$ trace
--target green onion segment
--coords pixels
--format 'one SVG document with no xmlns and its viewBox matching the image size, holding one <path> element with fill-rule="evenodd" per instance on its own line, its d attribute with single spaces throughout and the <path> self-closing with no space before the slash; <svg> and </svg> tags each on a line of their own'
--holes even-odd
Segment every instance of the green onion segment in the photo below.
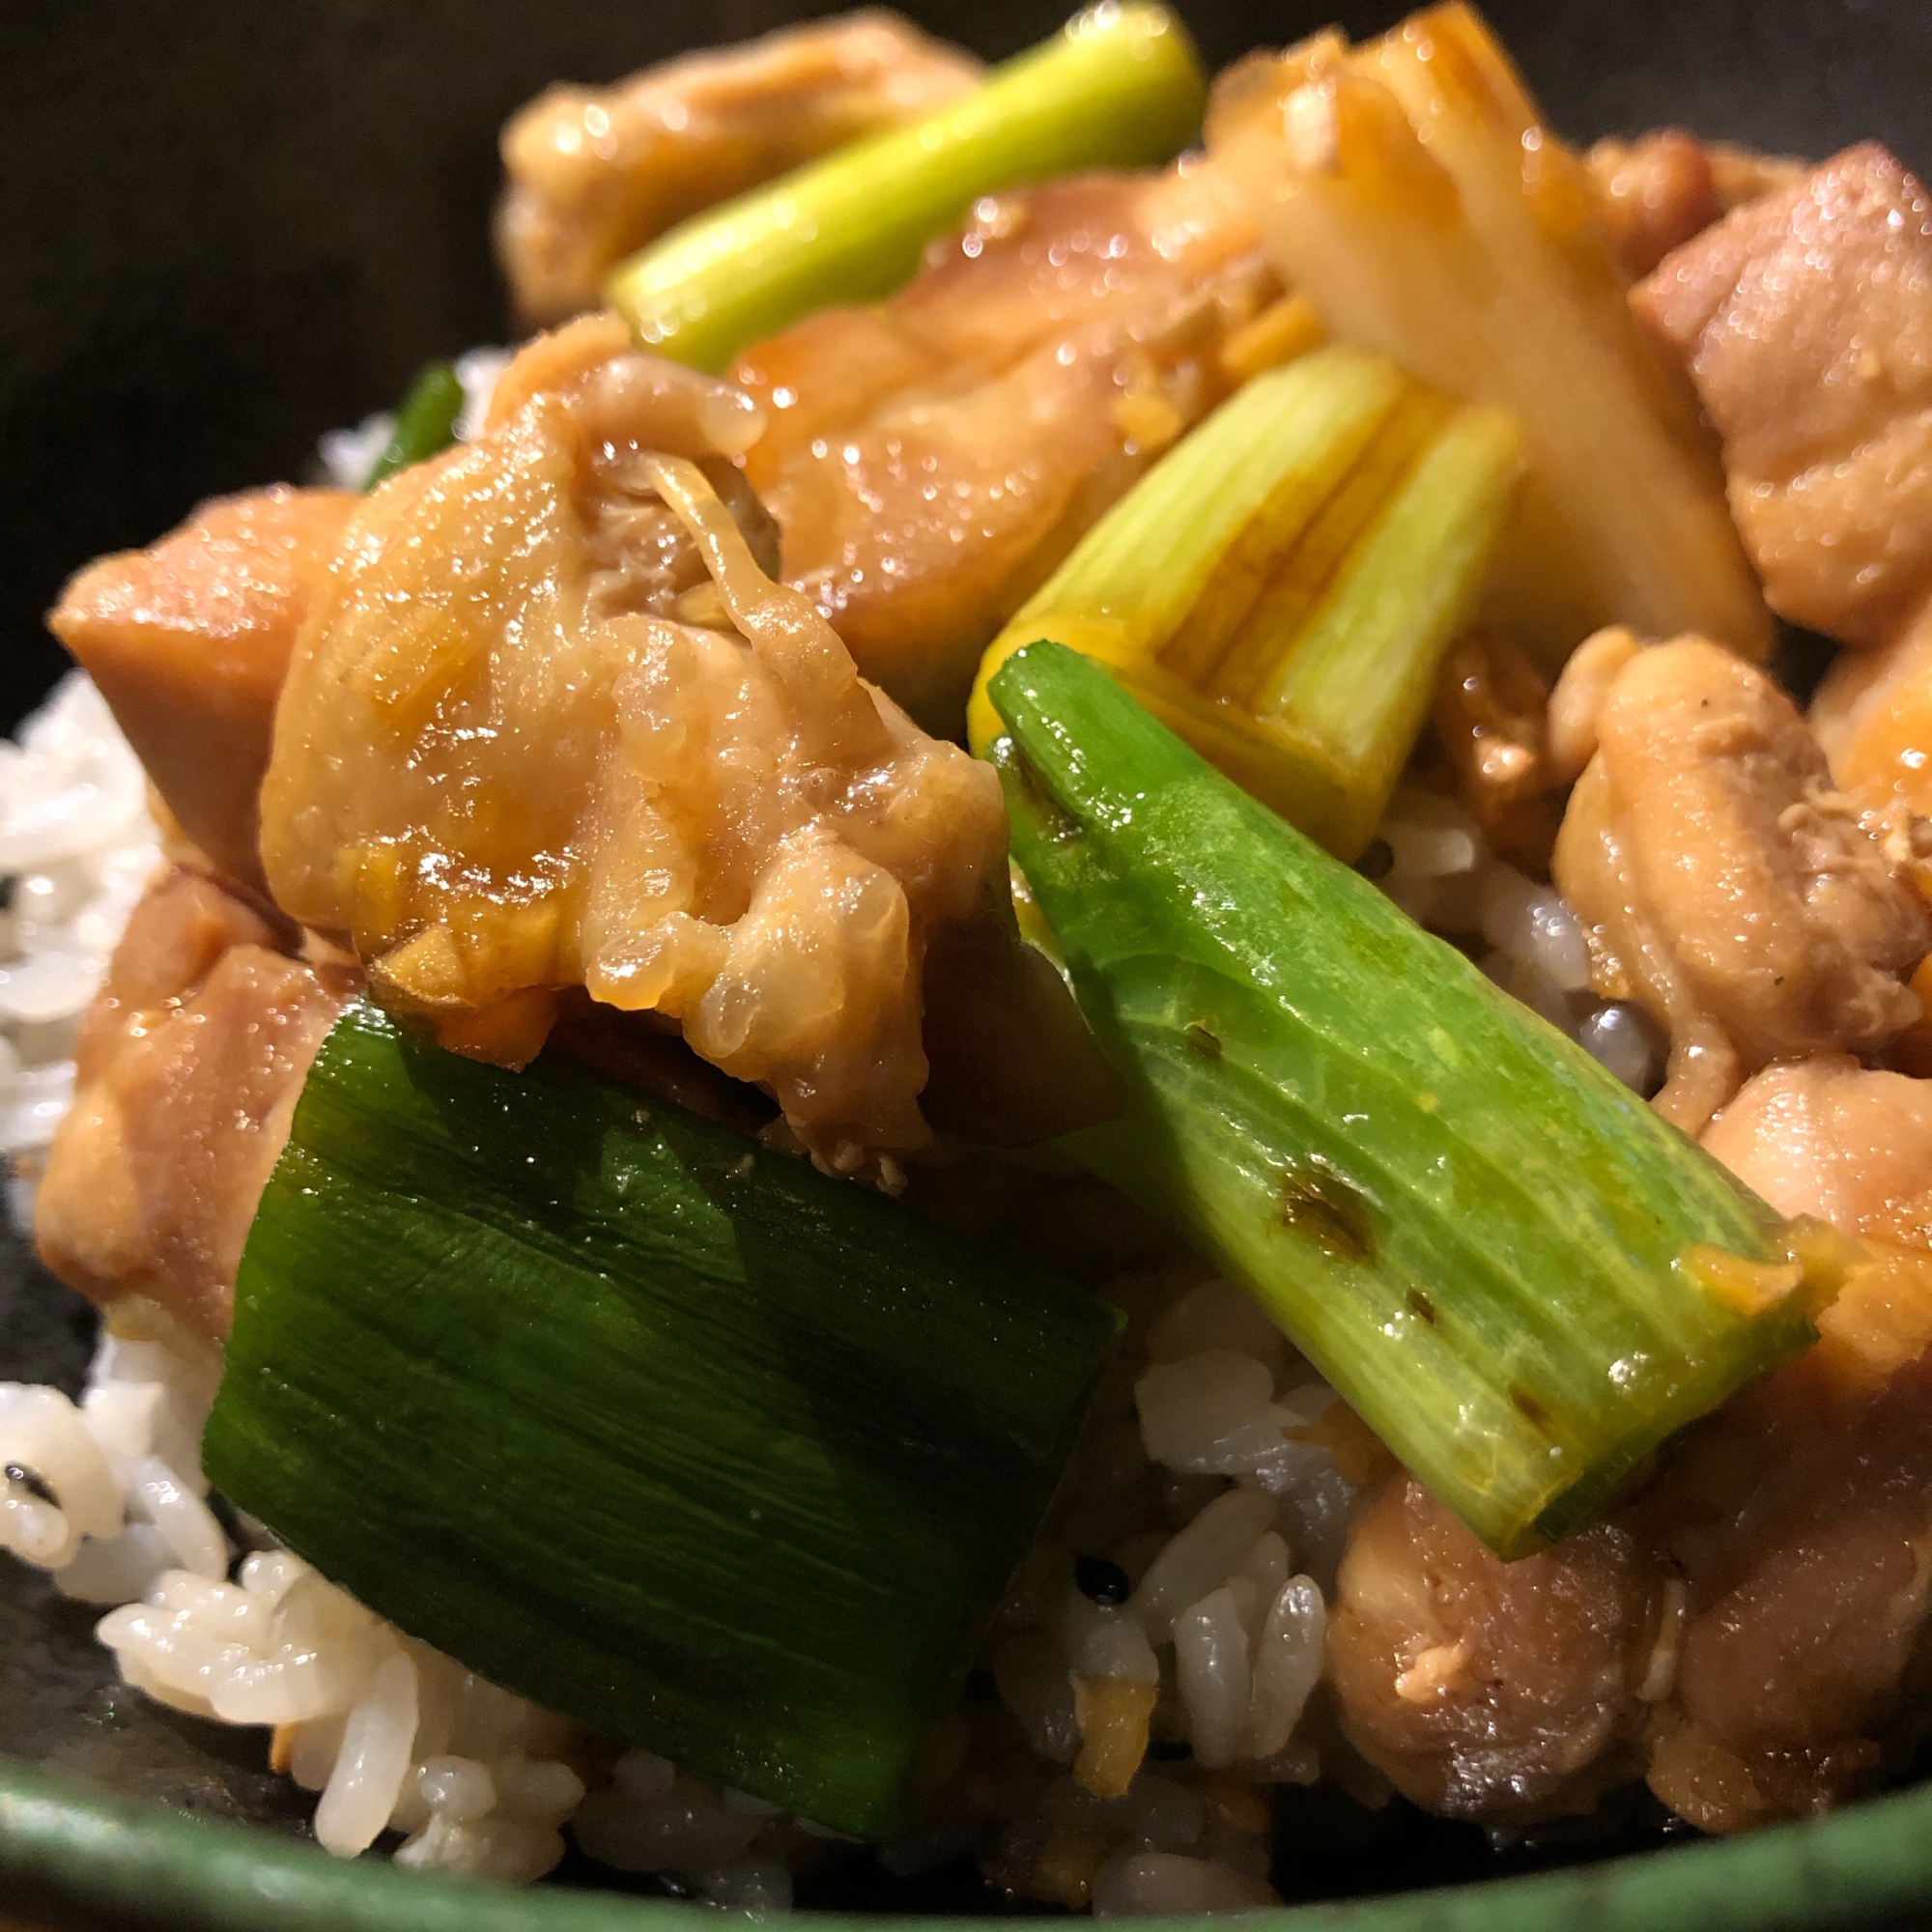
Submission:
<svg viewBox="0 0 1932 1932">
<path fill-rule="evenodd" d="M 1520 465 L 1520 442 L 1510 419 L 1494 411 L 1453 405 L 1377 356 L 1335 345 L 1254 378 L 1163 457 L 1086 535 L 986 651 L 968 715 L 973 744 L 982 753 L 1001 730 L 986 683 L 1013 650 L 1049 637 L 1096 659 L 1161 720 L 1226 774 L 1340 857 L 1353 860 L 1370 838 L 1426 716 L 1442 656 L 1477 608 L 1489 560 L 1507 521 Z"/>
<path fill-rule="evenodd" d="M 620 266 L 607 282 L 607 298 L 631 326 L 639 347 L 709 371 L 722 370 L 738 352 L 821 306 L 880 298 L 911 276 L 931 238 L 958 221 L 980 196 L 1088 168 L 1151 166 L 1176 155 L 1198 132 L 1205 97 L 1205 78 L 1183 27 L 1163 6 L 1111 2 L 1072 18 L 1060 35 L 1001 67 L 974 93 L 918 125 L 864 139 L 681 225 Z"/>
<path fill-rule="evenodd" d="M 245 1248 L 222 1388 L 205 1440 L 207 1471 L 231 1498 L 373 1609 L 509 1688 L 836 1829 L 889 1833 L 927 1725 L 951 1706 L 989 1615 L 1035 1528 L 1122 1318 L 1087 1293 L 996 1261 L 864 1189 L 551 1057 L 520 1076 L 439 1050 L 361 1003 L 337 1022 L 311 1073 Z"/>
<path fill-rule="evenodd" d="M 424 366 L 399 408 L 390 437 L 363 485 L 364 491 L 372 491 L 395 472 L 440 452 L 455 440 L 456 426 L 464 406 L 466 393 L 452 364 L 442 360 Z"/>
<path fill-rule="evenodd" d="M 1070 1138 L 1067 1147 L 1241 1281 L 1407 1466 L 1501 1555 L 1521 1555 L 1592 1516 L 1664 1437 L 1813 1339 L 1807 1278 L 1776 1213 L 1577 1046 L 1498 990 L 1462 953 L 1421 930 L 1371 886 L 1215 772 L 1092 662 L 1053 642 L 1010 656 L 989 687 L 1007 733 L 994 748 L 1012 816 L 1013 849 L 1087 1018 L 1133 1094 L 1124 1119 Z M 1765 1288 L 1760 1304 L 1733 1291 L 1738 1279 Z"/>
</svg>

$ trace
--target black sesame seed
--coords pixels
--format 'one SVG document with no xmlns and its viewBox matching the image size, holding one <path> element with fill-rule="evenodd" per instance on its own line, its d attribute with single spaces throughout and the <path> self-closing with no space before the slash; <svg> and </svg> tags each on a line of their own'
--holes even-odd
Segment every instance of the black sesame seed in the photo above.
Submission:
<svg viewBox="0 0 1932 1932">
<path fill-rule="evenodd" d="M 1112 1607 L 1125 1604 L 1131 1594 L 1131 1584 L 1125 1572 L 1119 1564 L 1103 1557 L 1084 1555 L 1077 1559 L 1075 1569 L 1076 1583 L 1081 1592 L 1096 1605 Z"/>
<path fill-rule="evenodd" d="M 24 1488 L 29 1494 L 45 1504 L 58 1507 L 59 1499 L 51 1487 L 37 1471 L 18 1463 L 9 1462 L 4 1466 L 4 1473 L 7 1483 Z"/>
<path fill-rule="evenodd" d="M 1356 862 L 1355 869 L 1370 880 L 1380 880 L 1393 869 L 1395 855 L 1392 847 L 1386 839 L 1376 838 L 1369 843 Z"/>
</svg>

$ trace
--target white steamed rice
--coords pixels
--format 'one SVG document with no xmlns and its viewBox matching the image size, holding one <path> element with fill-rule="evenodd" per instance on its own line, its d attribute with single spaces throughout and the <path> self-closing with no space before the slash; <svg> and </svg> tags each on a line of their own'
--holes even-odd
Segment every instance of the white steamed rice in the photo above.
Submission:
<svg viewBox="0 0 1932 1932">
<path fill-rule="evenodd" d="M 72 1099 L 74 1044 L 80 1017 L 104 977 L 112 949 L 159 859 L 158 832 L 148 811 L 145 774 L 92 683 L 78 670 L 70 672 L 12 741 L 0 741 L 0 1153 L 10 1165 L 10 1203 L 18 1226 L 30 1219 L 33 1184 L 55 1128 Z"/>
</svg>

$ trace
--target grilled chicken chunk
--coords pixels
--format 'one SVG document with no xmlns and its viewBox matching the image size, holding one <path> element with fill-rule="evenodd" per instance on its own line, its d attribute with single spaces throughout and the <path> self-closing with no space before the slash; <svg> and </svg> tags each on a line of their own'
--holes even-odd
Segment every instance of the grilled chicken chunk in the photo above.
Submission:
<svg viewBox="0 0 1932 1932">
<path fill-rule="evenodd" d="M 928 117 L 976 86 L 982 71 L 971 55 L 929 38 L 889 11 L 867 10 L 782 30 L 740 45 L 690 54 L 604 88 L 553 86 L 510 119 L 499 142 L 508 183 L 497 218 L 497 248 L 521 317 L 534 326 L 554 323 L 596 305 L 604 278 L 622 259 L 678 222 L 860 136 Z"/>
<path fill-rule="evenodd" d="M 1932 1362 L 1920 1354 L 1872 1388 L 1842 1385 L 1824 1346 L 1743 1400 L 1686 1447 L 1646 1514 L 1661 1569 L 1680 1575 L 1684 1605 L 1665 1602 L 1660 1650 L 1676 1638 L 1674 1694 L 1654 1719 L 1647 1779 L 1656 1793 L 1694 1825 L 1719 1833 L 1825 1809 L 1875 1784 L 1889 1747 L 1908 1738 L 1907 1675 L 1930 1607 L 1922 1550 L 1932 1531 Z M 1921 1256 L 1910 1286 L 1922 1342 L 1928 1309 L 1926 1264 Z"/>
<path fill-rule="evenodd" d="M 1577 676 L 1596 686 L 1603 668 L 1615 668 L 1594 712 L 1595 752 L 1573 792 L 1553 854 L 1552 876 L 1586 927 L 1595 987 L 1607 997 L 1639 1000 L 1672 1036 L 1668 1079 L 1654 1104 L 1678 1125 L 1696 1132 L 1752 1070 L 1776 1059 L 1877 1047 L 1918 1016 L 1918 1000 L 1902 985 L 1932 941 L 1923 908 L 1882 841 L 1863 829 L 1855 803 L 1832 789 L 1823 754 L 1790 701 L 1759 671 L 1705 640 L 1686 639 L 1598 664 L 1599 650 L 1586 651 Z M 1562 683 L 1551 705 L 1566 743 L 1580 729 Z"/>
<path fill-rule="evenodd" d="M 1505 1565 L 1415 1480 L 1397 1474 L 1367 1504 L 1350 1529 L 1329 1622 L 1327 1666 L 1349 1739 L 1410 1799 L 1436 1813 L 1496 1824 L 1524 1823 L 1589 1808 L 1605 1787 L 1634 1778 L 1642 1766 L 1634 1742 L 1642 1720 L 1632 1687 L 1641 1668 L 1642 1631 L 1653 1619 L 1654 1583 L 1629 1531 L 1601 1522 L 1551 1548 Z"/>
<path fill-rule="evenodd" d="M 1634 279 L 1649 275 L 1663 258 L 1735 208 L 1793 184 L 1806 172 L 1805 162 L 1790 157 L 1765 156 L 1725 142 L 1706 143 L 1678 128 L 1652 130 L 1633 140 L 1602 138 L 1589 151 L 1585 158 L 1603 195 L 1620 262 Z"/>
<path fill-rule="evenodd" d="M 1836 781 L 1882 812 L 1932 815 L 1932 595 L 1928 595 L 1884 647 L 1839 653 L 1814 695 L 1808 717 Z"/>
<path fill-rule="evenodd" d="M 769 429 L 746 458 L 750 477 L 781 526 L 785 578 L 810 595 L 839 633 L 860 668 L 929 729 L 957 733 L 979 654 L 1010 613 L 1143 469 L 1234 385 L 1220 352 L 1276 291 L 1254 256 L 1256 235 L 1220 173 L 1196 158 L 1157 175 L 1087 177 L 980 201 L 963 234 L 936 247 L 912 284 L 881 304 L 818 313 L 742 356 L 730 373 L 768 411 Z"/>
<path fill-rule="evenodd" d="M 1731 501 L 1775 608 L 1858 647 L 1835 663 L 1813 702 L 1812 721 L 1838 784 L 1881 802 L 1893 796 L 1916 812 L 1932 809 L 1932 197 L 1883 147 L 1867 143 L 1840 155 L 1790 187 L 1743 209 L 1667 260 L 1634 298 L 1638 311 L 1687 361 L 1713 420 L 1723 434 Z"/>
<path fill-rule="evenodd" d="M 1932 1082 L 1862 1067 L 1850 1055 L 1824 1055 L 1804 1062 L 1768 1066 L 1712 1122 L 1702 1137 L 1706 1148 L 1783 1214 L 1815 1216 L 1856 1236 L 1932 1251 Z"/>
<path fill-rule="evenodd" d="M 286 1140 L 301 1080 L 351 986 L 340 973 L 319 972 L 290 952 L 295 935 L 198 873 L 178 869 L 159 878 L 134 912 L 114 956 L 106 983 L 87 1014 L 78 1045 L 75 1102 L 58 1131 L 37 1197 L 35 1235 L 42 1260 L 62 1279 L 103 1305 L 131 1293 L 157 1301 L 198 1333 L 217 1342 L 227 1331 L 237 1264 L 264 1185 Z"/>
<path fill-rule="evenodd" d="M 1492 1824 L 1525 1823 L 1590 1807 L 1605 1789 L 1642 1775 L 1662 1800 L 1700 1828 L 1720 1833 L 1824 1808 L 1866 1785 L 1915 1735 L 1915 1662 L 1932 1608 L 1932 1576 L 1921 1554 L 1932 1535 L 1932 1270 L 1924 1176 L 1932 1166 L 1932 1086 L 1832 1057 L 1761 1072 L 1711 1127 L 1706 1144 L 1784 1212 L 1825 1213 L 1866 1243 L 1870 1261 L 1822 1317 L 1817 1347 L 1690 1433 L 1648 1493 L 1595 1526 L 1518 1564 L 1502 1564 L 1412 1480 L 1398 1475 L 1366 1507 L 1352 1530 L 1330 1623 L 1329 1669 L 1350 1739 L 1418 1804 Z"/>
<path fill-rule="evenodd" d="M 153 547 L 100 557 L 74 576 L 48 619 L 50 628 L 95 680 L 184 834 L 225 874 L 242 884 L 260 888 L 257 794 L 268 761 L 274 710 L 298 629 L 329 566 L 356 497 L 338 491 L 279 488 L 212 500 Z"/>
<path fill-rule="evenodd" d="M 1884 641 L 1932 585 L 1932 200 L 1916 178 L 1878 143 L 1852 147 L 1788 188 L 1747 205 L 1666 260 L 1632 297 L 1636 313 L 1688 366 L 1708 415 L 1723 439 L 1730 505 L 1773 609 L 1857 646 Z"/>
<path fill-rule="evenodd" d="M 1648 1778 L 1661 1797 L 1705 1829 L 1727 1830 L 1825 1807 L 1870 1781 L 1888 1753 L 1908 1747 L 1918 1719 L 1909 1704 L 1932 1590 L 1923 1552 L 1932 1530 L 1932 1234 L 1925 1176 L 1932 1171 L 1932 1084 L 1864 1067 L 1836 1055 L 1761 1071 L 1705 1132 L 1705 1145 L 1782 1213 L 1815 1215 L 1859 1237 L 1872 1262 L 1821 1316 L 1818 1347 L 1694 1435 L 1647 1507 L 1653 1542 L 1688 1589 L 1674 1692 L 1676 1720 L 1659 1724 Z"/>
<path fill-rule="evenodd" d="M 445 1045 L 516 1065 L 537 1051 L 564 988 L 580 984 L 609 1006 L 676 1018 L 692 1047 L 729 1074 L 767 1086 L 812 1151 L 841 1172 L 923 1143 L 921 963 L 936 928 L 976 915 L 986 880 L 1005 876 L 1005 815 L 992 769 L 921 733 L 895 705 L 859 678 L 844 647 L 807 600 L 767 578 L 718 492 L 736 483 L 723 459 L 757 435 L 759 412 L 729 386 L 631 352 L 618 323 L 591 318 L 528 347 L 506 373 L 480 439 L 399 474 L 362 502 L 345 537 L 343 559 L 302 631 L 280 709 L 263 805 L 263 852 L 275 900 L 301 923 L 355 947 L 383 1001 L 432 1025 Z"/>
</svg>

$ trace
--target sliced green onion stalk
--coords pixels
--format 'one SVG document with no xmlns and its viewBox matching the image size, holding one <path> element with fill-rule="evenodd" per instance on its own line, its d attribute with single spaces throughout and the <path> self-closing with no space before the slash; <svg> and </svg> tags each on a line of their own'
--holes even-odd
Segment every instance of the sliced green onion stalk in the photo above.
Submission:
<svg viewBox="0 0 1932 1932">
<path fill-rule="evenodd" d="M 928 241 L 959 220 L 981 195 L 1085 169 L 1155 165 L 1179 152 L 1198 132 L 1205 97 L 1205 80 L 1184 29 L 1164 7 L 1128 1 L 1083 12 L 1053 39 L 999 68 L 981 88 L 922 123 L 860 141 L 679 226 L 618 268 L 607 285 L 607 298 L 631 326 L 640 347 L 705 370 L 722 370 L 739 351 L 823 305 L 877 299 L 911 276 Z"/>
<path fill-rule="evenodd" d="M 452 443 L 465 400 L 464 389 L 452 364 L 442 360 L 424 366 L 398 410 L 391 436 L 365 481 L 364 491 L 372 491 L 395 472 L 440 452 Z"/>
<path fill-rule="evenodd" d="M 1241 1281 L 1415 1475 L 1504 1557 L 1519 1555 L 1586 1520 L 1665 1437 L 1811 1340 L 1816 1303 L 1833 1288 L 1828 1258 L 1574 1043 L 1499 991 L 1461 953 L 1418 928 L 1372 887 L 1214 771 L 1094 664 L 1060 644 L 1037 643 L 1008 659 L 989 688 L 1007 733 L 994 748 L 1012 817 L 1013 849 L 1087 1017 L 1133 1095 L 1122 1120 L 1068 1139 L 1074 1152 Z"/>
<path fill-rule="evenodd" d="M 1097 659 L 1154 714 L 1224 772 L 1339 856 L 1352 860 L 1369 840 L 1422 725 L 1443 654 L 1477 607 L 1489 559 L 1506 521 L 1519 468 L 1519 440 L 1507 416 L 1449 403 L 1379 358 L 1337 345 L 1254 379 L 1167 454 L 1093 527 L 984 655 L 968 718 L 974 748 L 983 752 L 1001 729 L 986 684 L 1013 650 L 1046 636 Z"/>
<path fill-rule="evenodd" d="M 309 1077 L 242 1263 L 224 1381 L 204 1442 L 208 1472 L 231 1498 L 373 1609 L 494 1679 L 621 1741 L 642 1745 L 832 1827 L 859 1834 L 890 1833 L 926 1726 L 951 1706 L 997 1599 L 1029 1542 L 1121 1318 L 1077 1290 L 994 1260 L 877 1197 L 674 1107 L 546 1058 L 522 1076 L 440 1051 L 361 1004 L 337 1022 Z"/>
</svg>

